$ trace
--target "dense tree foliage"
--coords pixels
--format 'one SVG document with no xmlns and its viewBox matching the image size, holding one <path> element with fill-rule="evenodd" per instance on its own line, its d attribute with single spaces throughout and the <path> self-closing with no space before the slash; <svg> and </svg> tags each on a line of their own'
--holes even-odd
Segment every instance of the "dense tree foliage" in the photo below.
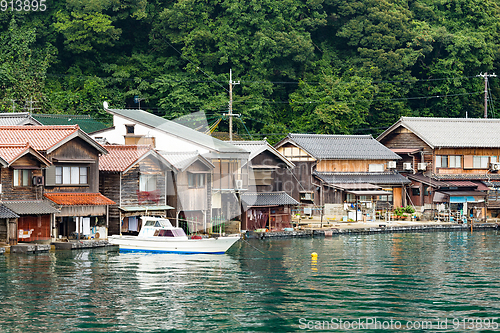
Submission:
<svg viewBox="0 0 500 333">
<path fill-rule="evenodd" d="M 500 0 L 262 0 L 256 1 L 226 0 L 127 0 L 47 1 L 45 11 L 17 10 L 9 5 L 0 12 L 0 111 L 33 107 L 37 112 L 90 114 L 103 121 L 110 121 L 101 108 L 105 99 L 114 107 L 138 107 L 133 96 L 141 98 L 141 108 L 170 119 L 203 110 L 211 122 L 227 113 L 230 69 L 235 81 L 233 110 L 242 116 L 234 124 L 241 135 L 251 134 L 253 138 L 278 139 L 289 131 L 314 133 L 377 134 L 402 116 L 482 117 L 484 101 L 484 80 L 478 74 L 495 72 L 499 63 L 500 49 Z M 497 78 L 490 78 L 490 117 L 495 117 L 495 98 L 500 92 Z M 222 121 L 220 127 L 227 130 L 227 121 Z"/>
</svg>

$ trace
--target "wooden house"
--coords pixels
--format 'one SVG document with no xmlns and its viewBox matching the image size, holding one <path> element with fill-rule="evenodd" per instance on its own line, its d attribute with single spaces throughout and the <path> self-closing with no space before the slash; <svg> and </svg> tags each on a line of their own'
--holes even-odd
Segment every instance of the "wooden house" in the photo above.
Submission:
<svg viewBox="0 0 500 333">
<path fill-rule="evenodd" d="M 4 206 L 16 215 L 16 218 L 11 217 L 10 220 L 4 220 L 0 225 L 0 229 L 5 230 L 5 241 L 10 244 L 14 244 L 21 240 L 25 242 L 47 240 L 51 239 L 51 223 L 54 219 L 54 214 L 59 212 L 49 202 L 42 200 L 43 196 L 42 187 L 37 182 L 42 176 L 42 170 L 52 164 L 47 159 L 27 143 L 21 144 L 4 144 L 0 145 L 0 156 L 5 163 L 0 172 L 0 179 L 1 186 L 0 197 Z"/>
<path fill-rule="evenodd" d="M 292 208 L 299 203 L 283 190 L 283 182 L 280 176 L 291 172 L 295 165 L 286 158 L 265 140 L 261 141 L 234 141 L 233 144 L 250 152 L 248 164 L 248 183 L 246 187 L 248 190 L 241 194 L 241 201 L 243 209 L 243 213 L 241 219 L 242 223 L 241 228 L 245 230 L 253 230 L 262 228 L 266 228 L 270 230 L 282 230 L 287 227 L 291 227 Z"/>
<path fill-rule="evenodd" d="M 109 109 L 105 102 L 105 110 L 113 116 L 113 127 L 92 133 L 92 137 L 98 141 L 113 144 L 149 144 L 158 150 L 175 153 L 196 151 L 214 165 L 211 176 L 211 206 L 208 210 L 207 220 L 228 221 L 241 215 L 237 192 L 243 189 L 247 175 L 247 170 L 243 167 L 248 159 L 248 152 L 229 143 L 214 138 L 206 134 L 142 110 L 132 109 Z"/>
<path fill-rule="evenodd" d="M 330 135 L 308 134 L 290 134 L 275 146 L 279 152 L 292 161 L 296 166 L 293 170 L 292 178 L 288 176 L 284 180 L 284 190 L 303 205 L 305 212 L 309 209 L 309 214 L 315 214 L 314 209 L 321 213 L 325 204 L 334 204 L 353 203 L 375 200 L 380 207 L 385 208 L 399 207 L 406 204 L 403 193 L 409 181 L 394 169 L 395 163 L 400 157 L 382 145 L 369 135 Z M 285 183 L 290 183 L 289 189 Z"/>
<path fill-rule="evenodd" d="M 98 192 L 98 174 L 99 155 L 108 153 L 105 149 L 93 140 L 76 126 L 0 126 L 0 141 L 5 147 L 6 155 L 9 149 L 25 146 L 10 163 L 8 170 L 2 169 L 2 196 L 6 205 L 8 201 L 32 200 L 37 201 L 47 198 L 56 209 L 49 210 L 44 200 L 37 205 L 33 201 L 28 205 L 24 203 L 14 203 L 10 205 L 10 209 L 18 212 L 27 222 L 27 229 L 31 230 L 33 224 L 41 225 L 43 237 L 71 236 L 76 232 L 90 236 L 90 226 L 107 226 L 106 215 L 107 206 L 114 203 Z M 19 231 L 25 231 L 21 217 L 18 225 Z M 32 217 L 39 215 L 47 216 L 53 213 L 55 218 L 51 219 L 47 217 Z M 9 157 L 3 157 L 5 161 L 9 161 Z M 30 235 L 24 240 L 32 240 Z"/>
<path fill-rule="evenodd" d="M 99 181 L 101 193 L 115 202 L 117 204 L 109 206 L 109 234 L 136 234 L 140 228 L 140 215 L 151 215 L 167 216 L 167 210 L 174 209 L 167 204 L 167 174 L 173 167 L 149 145 L 104 145 L 109 154 L 100 156 L 99 161 L 99 170 L 100 174 Z"/>
<path fill-rule="evenodd" d="M 187 233 L 209 231 L 210 227 L 217 222 L 209 219 L 211 207 L 221 207 L 222 202 L 212 203 L 211 179 L 213 170 L 215 167 L 210 161 L 202 156 L 197 152 L 174 152 L 158 151 L 175 168 L 168 175 L 168 182 L 170 185 L 167 191 L 168 199 L 167 203 L 175 208 L 171 213 L 170 217 L 174 219 L 177 226 L 183 227 Z"/>
<path fill-rule="evenodd" d="M 499 214 L 500 203 L 495 195 L 497 188 L 495 184 L 500 180 L 500 139 L 497 134 L 500 130 L 500 120 L 492 119 L 445 118 L 403 117 L 380 135 L 377 140 L 401 156 L 403 161 L 397 166 L 412 182 L 409 200 L 415 205 L 440 216 L 457 220 L 471 218 L 484 219 L 488 216 L 495 217 Z M 487 213 L 486 207 L 490 207 Z"/>
</svg>

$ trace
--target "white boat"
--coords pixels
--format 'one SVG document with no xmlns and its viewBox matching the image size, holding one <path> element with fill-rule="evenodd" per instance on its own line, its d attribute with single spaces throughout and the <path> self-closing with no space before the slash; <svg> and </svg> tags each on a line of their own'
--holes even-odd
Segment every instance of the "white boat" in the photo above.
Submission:
<svg viewBox="0 0 500 333">
<path fill-rule="evenodd" d="M 120 251 L 156 252 L 175 253 L 184 253 L 193 254 L 198 253 L 221 254 L 225 253 L 234 243 L 240 239 L 240 235 L 234 235 L 206 238 L 199 236 L 188 237 L 182 228 L 173 226 L 168 219 L 146 216 L 141 218 L 143 224 L 138 236 L 134 236 L 114 235 L 107 238 L 111 244 L 119 246 Z"/>
</svg>

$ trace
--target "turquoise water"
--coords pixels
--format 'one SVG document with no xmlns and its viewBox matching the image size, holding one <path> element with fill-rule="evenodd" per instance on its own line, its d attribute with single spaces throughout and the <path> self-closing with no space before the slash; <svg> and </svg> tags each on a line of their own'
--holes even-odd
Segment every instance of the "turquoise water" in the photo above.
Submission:
<svg viewBox="0 0 500 333">
<path fill-rule="evenodd" d="M 329 238 L 239 241 L 226 255 L 125 254 L 102 249 L 69 251 L 32 255 L 0 255 L 0 328 L 1 332 L 213 332 L 390 331 L 463 332 L 472 328 L 483 331 L 499 331 L 494 328 L 500 317 L 500 235 L 493 231 L 464 232 L 420 233 L 343 236 Z M 311 252 L 319 253 L 317 261 L 311 259 Z M 353 326 L 362 324 L 361 330 L 352 330 Z M 422 321 L 431 326 L 422 329 Z"/>
</svg>

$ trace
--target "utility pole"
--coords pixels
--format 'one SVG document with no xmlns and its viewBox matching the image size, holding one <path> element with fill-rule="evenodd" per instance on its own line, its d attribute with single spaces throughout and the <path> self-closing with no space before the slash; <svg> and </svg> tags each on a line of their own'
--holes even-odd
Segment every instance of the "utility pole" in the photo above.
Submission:
<svg viewBox="0 0 500 333">
<path fill-rule="evenodd" d="M 487 89 L 488 85 L 488 77 L 494 77 L 498 76 L 494 73 L 492 74 L 488 74 L 486 71 L 486 73 L 482 73 L 479 75 L 476 76 L 479 77 L 483 77 L 484 79 L 484 118 L 487 118 L 487 105 L 488 93 Z"/>
<path fill-rule="evenodd" d="M 233 85 L 237 85 L 240 84 L 240 81 L 236 82 L 233 82 L 232 79 L 232 70 L 230 69 L 229 89 L 229 110 L 228 114 L 229 118 L 229 140 L 232 141 L 232 130 L 233 120 L 232 105 L 233 101 L 232 92 Z"/>
</svg>

